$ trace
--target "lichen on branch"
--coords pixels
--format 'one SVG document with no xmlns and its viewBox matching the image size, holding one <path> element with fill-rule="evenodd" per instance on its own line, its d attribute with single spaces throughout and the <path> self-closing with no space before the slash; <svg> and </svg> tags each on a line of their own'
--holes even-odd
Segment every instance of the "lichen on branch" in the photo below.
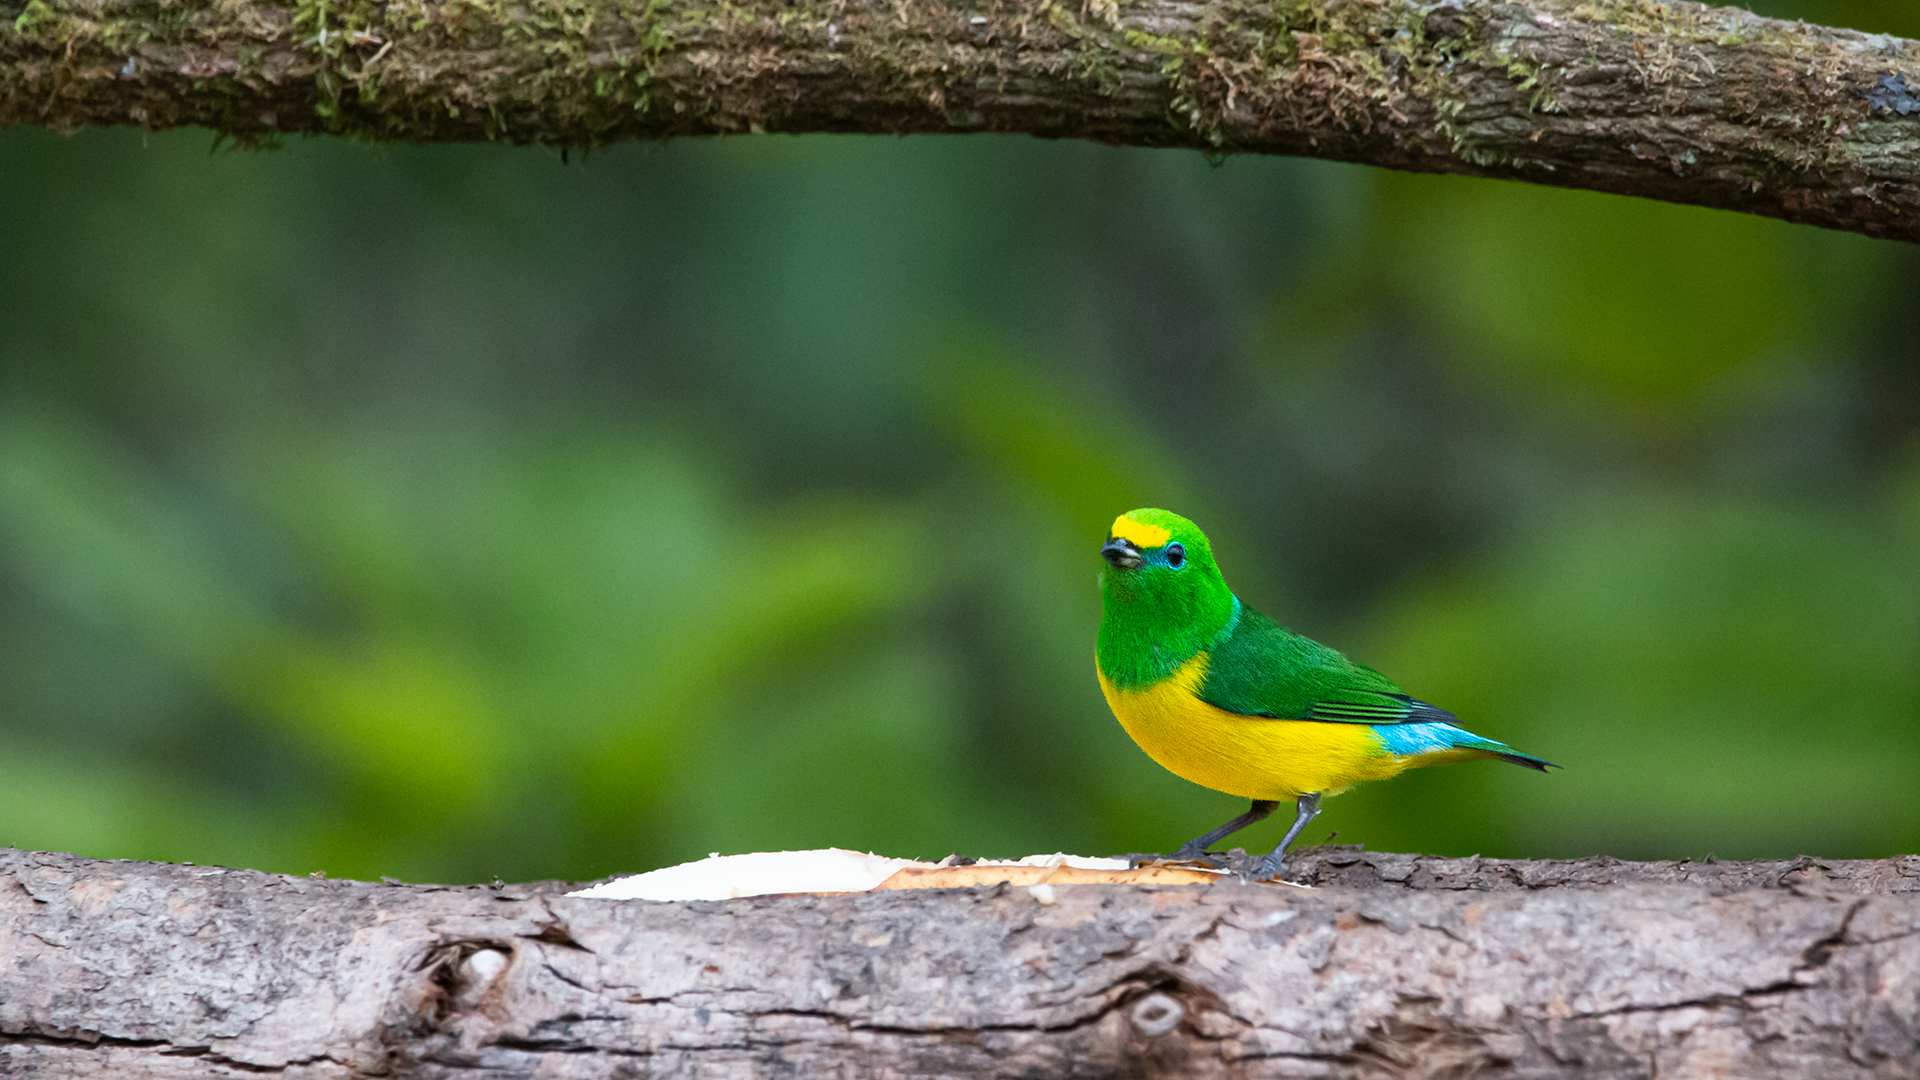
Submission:
<svg viewBox="0 0 1920 1080">
<path fill-rule="evenodd" d="M 1412 170 L 1498 176 L 1733 209 L 1892 238 L 1920 239 L 1920 42 L 1764 19 L 1738 9 L 1646 0 L 646 0 L 0 0 L 0 121 L 69 130 L 85 125 L 208 126 L 247 144 L 301 131 L 381 141 L 487 140 L 585 147 L 625 139 L 758 132 L 1011 132 L 1209 151 L 1301 154 Z"/>
</svg>

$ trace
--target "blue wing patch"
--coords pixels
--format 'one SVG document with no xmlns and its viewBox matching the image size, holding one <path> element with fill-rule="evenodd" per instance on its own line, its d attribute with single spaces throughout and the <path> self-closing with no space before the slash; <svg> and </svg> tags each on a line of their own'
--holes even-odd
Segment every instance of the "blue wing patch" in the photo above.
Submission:
<svg viewBox="0 0 1920 1080">
<path fill-rule="evenodd" d="M 1556 765 L 1543 759 L 1520 753 L 1503 743 L 1474 734 L 1451 723 L 1429 721 L 1376 726 L 1373 730 L 1387 751 L 1395 755 L 1410 756 L 1460 749 L 1480 750 L 1505 761 L 1543 771 Z"/>
<path fill-rule="evenodd" d="M 1489 742 L 1451 724 L 1440 722 L 1394 724 L 1377 728 L 1376 733 L 1390 753 L 1402 756 L 1414 756 L 1466 747 L 1489 748 Z"/>
</svg>

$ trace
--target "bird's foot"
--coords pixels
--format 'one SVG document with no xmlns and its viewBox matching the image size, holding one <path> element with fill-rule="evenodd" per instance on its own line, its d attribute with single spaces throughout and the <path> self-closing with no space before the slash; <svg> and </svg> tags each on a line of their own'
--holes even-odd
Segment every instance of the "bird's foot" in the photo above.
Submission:
<svg viewBox="0 0 1920 1080">
<path fill-rule="evenodd" d="M 1187 863 L 1203 865 L 1211 869 L 1220 870 L 1228 868 L 1231 856 L 1227 854 L 1209 852 L 1203 845 L 1190 841 L 1175 851 L 1166 861 L 1173 863 Z"/>
<path fill-rule="evenodd" d="M 1184 844 L 1168 857 L 1170 861 L 1199 861 L 1208 859 L 1211 855 L 1206 849 L 1205 845 L 1194 841 L 1190 841 Z"/>
<path fill-rule="evenodd" d="M 1283 854 L 1275 852 L 1266 855 L 1257 860 L 1243 873 L 1243 880 L 1252 883 L 1274 881 L 1281 881 L 1286 860 Z"/>
<path fill-rule="evenodd" d="M 1130 854 L 1128 858 L 1130 867 L 1139 868 L 1143 866 L 1181 864 L 1199 864 L 1218 870 L 1227 868 L 1228 856 L 1214 853 L 1188 845 L 1184 845 L 1171 855 L 1148 854 Z"/>
</svg>

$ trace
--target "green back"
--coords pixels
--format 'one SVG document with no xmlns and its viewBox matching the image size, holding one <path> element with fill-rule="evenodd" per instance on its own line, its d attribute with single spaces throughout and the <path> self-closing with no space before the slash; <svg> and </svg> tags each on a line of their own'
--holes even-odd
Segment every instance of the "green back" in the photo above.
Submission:
<svg viewBox="0 0 1920 1080">
<path fill-rule="evenodd" d="M 1213 649 L 1200 696 L 1207 702 L 1230 712 L 1288 719 L 1310 719 L 1343 722 L 1394 723 L 1409 719 L 1417 710 L 1394 683 L 1373 669 L 1354 663 L 1338 651 L 1283 628 L 1254 610 L 1245 607 L 1231 633 Z"/>
</svg>

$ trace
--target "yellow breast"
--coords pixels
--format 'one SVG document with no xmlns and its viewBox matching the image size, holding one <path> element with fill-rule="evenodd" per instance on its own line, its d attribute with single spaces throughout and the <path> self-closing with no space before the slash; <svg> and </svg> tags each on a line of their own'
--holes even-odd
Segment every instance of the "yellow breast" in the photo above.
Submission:
<svg viewBox="0 0 1920 1080">
<path fill-rule="evenodd" d="M 1403 771 L 1410 762 L 1388 753 L 1367 725 L 1250 717 L 1218 709 L 1197 696 L 1207 669 L 1208 656 L 1203 652 L 1157 685 L 1138 690 L 1117 690 L 1102 673 L 1099 678 L 1107 701 L 1124 729 L 1147 754 L 1168 770 L 1196 784 L 1251 799 L 1290 800 L 1307 793 L 1335 794 L 1358 781 L 1385 778 Z"/>
</svg>

